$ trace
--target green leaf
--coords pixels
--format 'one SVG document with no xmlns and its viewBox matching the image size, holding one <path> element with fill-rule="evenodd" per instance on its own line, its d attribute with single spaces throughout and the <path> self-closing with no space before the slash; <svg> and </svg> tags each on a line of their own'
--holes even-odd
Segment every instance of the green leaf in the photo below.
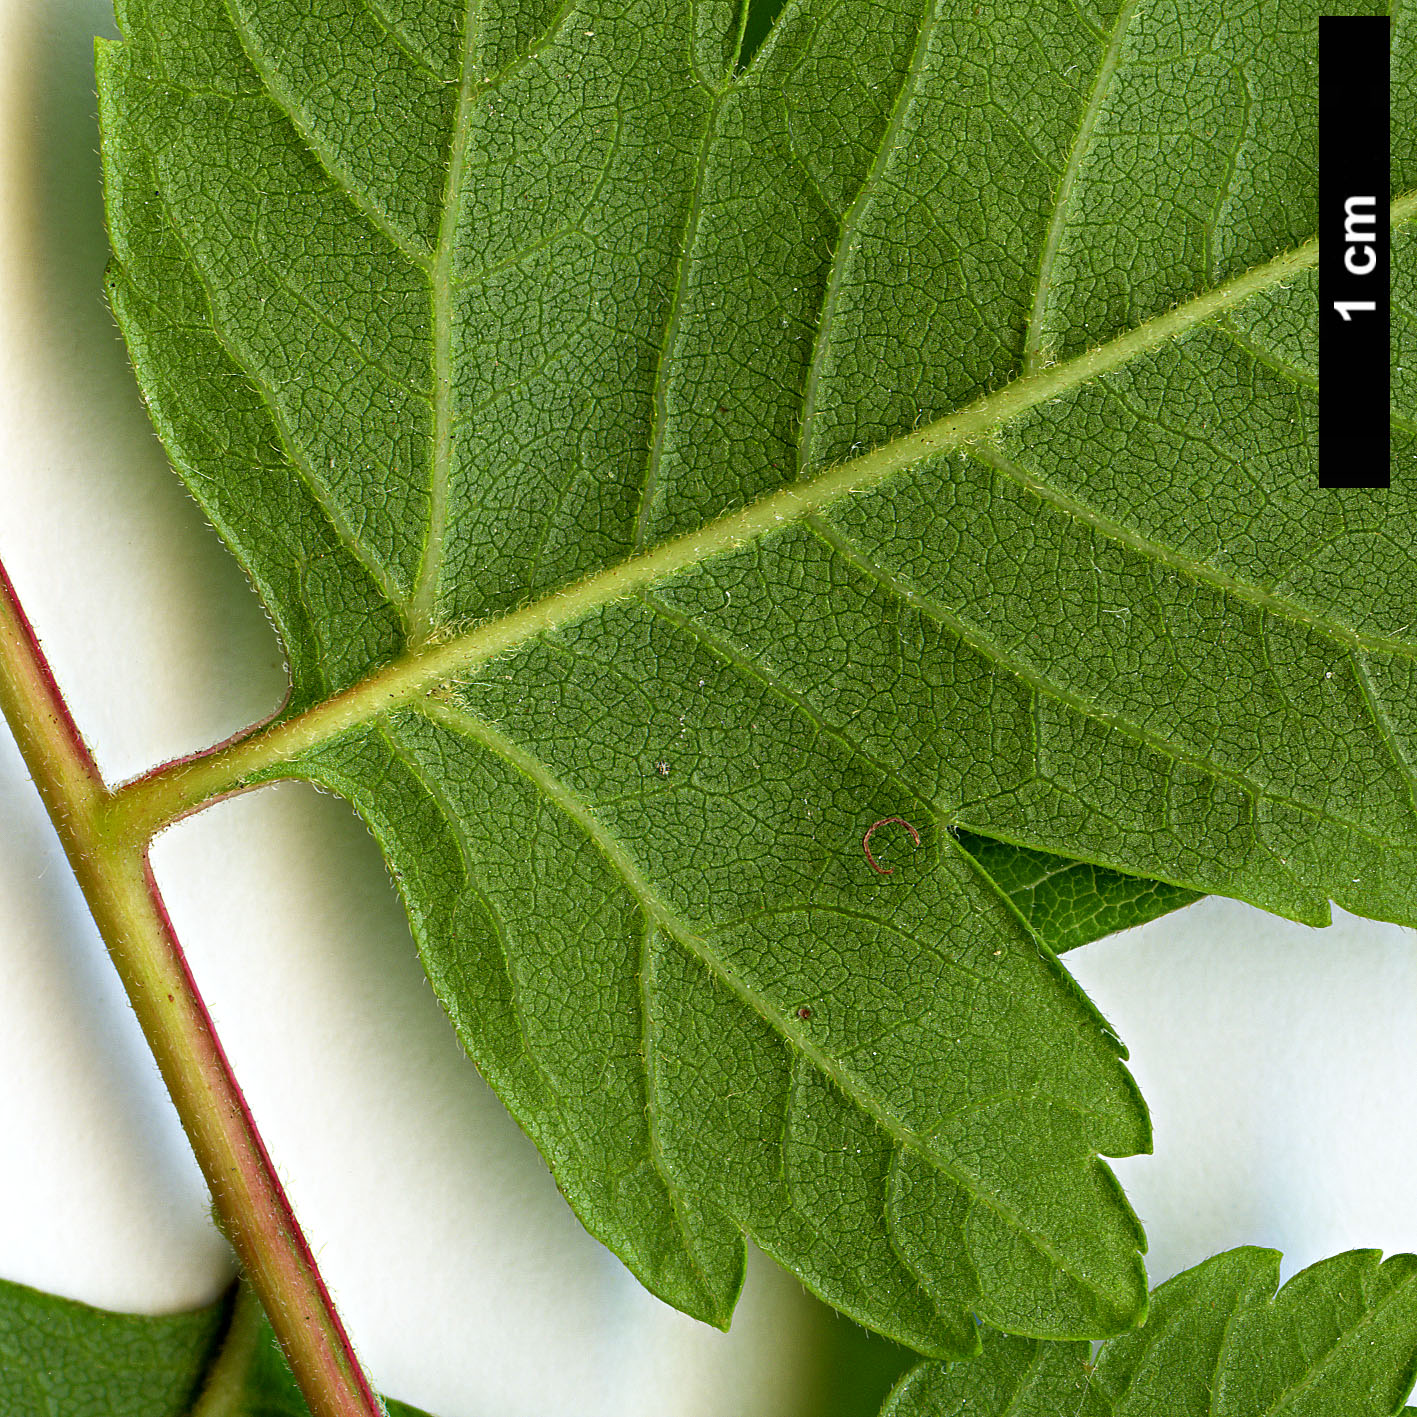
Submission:
<svg viewBox="0 0 1417 1417">
<path fill-rule="evenodd" d="M 227 1305 L 222 1302 L 194 1312 L 166 1317 L 144 1317 L 104 1311 L 0 1280 L 0 1411 L 12 1417 L 185 1417 L 200 1390 L 210 1356 L 218 1348 Z"/>
<path fill-rule="evenodd" d="M 982 1357 L 964 1364 L 921 1363 L 904 1378 L 884 1407 L 882 1417 L 1151 1417 L 1389 1417 L 1402 1410 L 1417 1375 L 1417 1255 L 1396 1255 L 1383 1262 L 1377 1251 L 1353 1251 L 1318 1262 L 1278 1289 L 1280 1256 L 1272 1250 L 1242 1247 L 1216 1256 L 1157 1287 L 1145 1327 L 1104 1343 L 1094 1361 L 1090 1345 L 987 1337 Z"/>
<path fill-rule="evenodd" d="M 744 1232 L 843 1312 L 930 1355 L 971 1352 L 976 1323 L 1047 1337 L 1105 1336 L 1136 1323 L 1146 1300 L 1139 1227 L 1101 1157 L 1145 1150 L 1149 1121 L 1108 1028 L 954 828 L 1322 921 L 1333 898 L 1406 919 L 1416 832 L 1404 745 L 1412 518 L 1400 485 L 1383 501 L 1318 491 L 1313 466 L 1314 100 L 1308 65 L 1318 7 L 1274 0 L 1239 21 L 1197 3 L 997 4 L 793 0 L 743 69 L 736 6 L 723 0 L 489 4 L 264 0 L 123 0 L 124 43 L 99 51 L 115 307 L 155 421 L 179 472 L 251 575 L 288 649 L 298 742 L 240 779 L 301 775 L 344 794 L 370 825 L 403 892 L 429 977 L 478 1065 L 538 1145 L 579 1217 L 660 1296 L 725 1325 L 741 1279 Z M 1398 96 L 1414 81 L 1406 16 L 1395 40 Z"/>
<path fill-rule="evenodd" d="M 309 1412 L 258 1304 L 244 1289 L 196 1311 L 157 1318 L 108 1311 L 0 1280 L 0 1411 L 7 1417 L 309 1417 Z M 390 1400 L 389 1417 L 428 1417 L 417 1409 Z"/>
<path fill-rule="evenodd" d="M 1120 930 L 1135 927 L 1196 901 L 1201 894 L 1162 882 L 1137 877 L 961 831 L 956 839 L 1014 905 L 1035 933 L 1058 955 Z"/>
<path fill-rule="evenodd" d="M 817 1306 L 818 1318 L 816 1341 L 810 1344 L 814 1358 L 810 1369 L 814 1397 L 802 1404 L 802 1412 L 813 1417 L 877 1417 L 883 1402 L 918 1359 L 915 1353 L 858 1326 L 822 1304 Z"/>
</svg>

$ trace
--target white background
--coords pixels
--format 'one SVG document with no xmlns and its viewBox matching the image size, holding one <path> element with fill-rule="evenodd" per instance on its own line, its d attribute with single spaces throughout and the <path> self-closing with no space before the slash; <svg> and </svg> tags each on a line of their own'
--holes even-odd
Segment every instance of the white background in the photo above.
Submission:
<svg viewBox="0 0 1417 1417">
<path fill-rule="evenodd" d="M 445 1417 L 808 1416 L 817 1406 L 821 1319 L 792 1279 L 757 1261 L 731 1336 L 718 1335 L 657 1303 L 578 1227 L 536 1155 L 468 1065 L 421 974 L 400 911 L 368 834 L 342 803 L 290 784 L 220 805 L 163 837 L 154 860 L 171 912 L 274 1156 L 378 1386 Z M 0 0 L 0 550 L 103 771 L 113 781 L 225 736 L 269 712 L 283 691 L 281 652 L 248 587 L 172 474 L 148 428 L 100 289 L 103 260 L 90 38 L 112 28 L 101 0 Z M 1127 1042 L 1155 1119 L 1156 1155 L 1117 1166 L 1149 1233 L 1154 1281 L 1234 1243 L 1282 1248 L 1287 1272 L 1345 1247 L 1417 1248 L 1417 950 L 1410 932 L 1349 918 L 1315 932 L 1225 901 L 1215 900 L 1072 955 L 1069 964 Z M 231 1274 L 185 1142 L 12 743 L 0 729 L 0 1275 L 105 1306 L 162 1313 L 212 1299 Z"/>
</svg>

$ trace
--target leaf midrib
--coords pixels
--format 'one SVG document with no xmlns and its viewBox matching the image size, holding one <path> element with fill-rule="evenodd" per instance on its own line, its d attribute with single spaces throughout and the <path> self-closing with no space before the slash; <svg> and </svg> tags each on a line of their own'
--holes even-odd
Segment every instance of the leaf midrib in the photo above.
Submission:
<svg viewBox="0 0 1417 1417">
<path fill-rule="evenodd" d="M 116 792 L 111 808 L 115 830 L 144 838 L 177 817 L 320 744 L 359 728 L 384 712 L 429 693 L 439 685 L 608 606 L 821 511 L 848 496 L 870 490 L 929 457 L 984 440 L 998 428 L 1193 331 L 1220 314 L 1316 265 L 1319 242 L 1314 238 L 1071 359 L 1025 375 L 946 416 L 803 481 L 791 483 L 696 528 L 442 641 L 436 638 L 382 666 L 340 693 L 229 745 L 140 778 Z M 1362 650 L 1417 658 L 1417 647 L 1388 636 L 1355 632 L 1284 598 L 1252 588 L 1273 612 Z M 1417 217 L 1417 190 L 1394 200 L 1389 217 L 1394 225 Z M 1179 558 L 1189 574 L 1220 574 Z"/>
<path fill-rule="evenodd" d="M 457 108 L 449 143 L 449 167 L 435 243 L 431 248 L 416 248 L 339 173 L 339 164 L 301 117 L 298 104 L 254 41 L 236 3 L 229 6 L 233 25 L 268 94 L 347 197 L 429 278 L 433 321 L 432 398 L 434 425 L 428 521 L 418 575 L 410 598 L 391 598 L 407 627 L 412 652 L 436 637 L 435 604 L 447 528 L 453 418 L 451 381 L 453 272 L 456 254 L 457 214 L 460 207 L 473 98 L 481 87 L 494 85 L 532 60 L 540 45 L 492 76 L 481 75 L 475 53 L 481 29 L 472 22 L 481 12 L 478 0 L 465 0 L 462 60 Z M 1266 611 L 1303 624 L 1354 649 L 1414 657 L 1417 647 L 1393 637 L 1356 631 L 1262 588 L 1249 584 L 1107 518 L 1078 499 L 985 452 L 984 458 L 1026 489 L 1103 534 L 1180 573 Z M 1041 323 L 1052 257 L 1061 231 L 1069 193 L 1112 75 L 1120 62 L 1121 42 L 1136 0 L 1125 0 L 1105 41 L 1102 58 L 1057 191 L 1034 290 L 1021 375 L 997 392 L 1001 396 L 1026 385 L 1041 372 L 1036 367 L 1043 356 Z M 896 96 L 886 134 L 867 175 L 843 218 L 843 232 L 873 188 L 910 94 L 932 30 L 934 6 L 927 6 L 907 73 Z M 1216 295 L 1239 287 L 1255 275 L 1302 253 L 1310 255 L 1270 281 L 1186 322 L 1187 329 L 1315 262 L 1316 238 L 1166 313 L 1173 316 L 1196 310 Z M 633 561 L 641 554 L 659 455 L 658 437 L 651 451 L 637 520 Z M 1167 318 L 1161 315 L 1046 372 L 1072 369 L 1139 335 Z M 803 453 L 810 438 L 814 380 L 825 341 L 819 329 L 803 398 Z M 1393 226 L 1417 214 L 1416 190 L 1395 199 L 1390 209 Z M 988 397 L 928 426 L 926 435 L 990 401 Z M 859 466 L 909 440 L 897 439 L 840 468 Z M 1258 361 L 1268 363 L 1225 322 L 1217 326 Z M 839 277 L 840 260 L 850 242 L 838 241 L 832 274 L 833 286 Z M 1079 384 L 1119 366 L 1125 358 L 1068 383 Z M 567 7 L 562 6 L 541 38 L 543 43 L 559 26 Z M 705 122 L 705 150 L 713 131 L 712 108 Z M 995 421 L 998 427 L 1027 411 L 1022 408 Z M 1033 402 L 1041 403 L 1065 390 L 1046 390 Z M 823 327 L 829 322 L 833 303 L 830 295 L 825 303 Z M 969 440 L 968 433 L 939 449 Z M 663 422 L 663 410 L 657 408 L 656 427 Z M 825 480 L 820 476 L 807 482 L 809 488 Z M 716 105 L 730 85 L 715 93 Z M 376 577 L 389 597 L 387 580 Z M 687 230 L 697 224 L 691 212 Z"/>
</svg>

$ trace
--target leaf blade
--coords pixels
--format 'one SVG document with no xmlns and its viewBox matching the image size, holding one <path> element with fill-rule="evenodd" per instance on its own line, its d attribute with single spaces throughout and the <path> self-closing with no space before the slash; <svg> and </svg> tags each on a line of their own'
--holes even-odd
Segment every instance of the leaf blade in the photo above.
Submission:
<svg viewBox="0 0 1417 1417">
<path fill-rule="evenodd" d="M 1163 882 L 1108 871 L 1103 868 L 963 832 L 958 835 L 962 846 L 1026 920 L 1029 926 L 1057 955 L 1121 930 L 1134 928 L 1194 902 L 1201 895 Z"/>
<path fill-rule="evenodd" d="M 1212 233 L 1170 272 L 1120 292 L 1115 241 L 1100 286 L 1107 344 L 1082 348 L 1060 291 L 1097 154 L 1123 138 L 1114 89 L 1131 83 L 1148 145 L 1158 144 L 1175 86 L 1150 108 L 1135 75 L 1166 32 L 1153 6 L 1120 11 L 1105 43 L 1074 10 L 1048 16 L 1098 82 L 1032 103 L 1022 138 L 998 104 L 962 109 L 958 132 L 933 121 L 951 99 L 952 56 L 966 53 L 1007 85 L 1039 76 L 1020 14 L 980 32 L 965 5 L 862 7 L 804 0 L 784 11 L 773 39 L 736 75 L 727 32 L 685 8 L 633 14 L 570 8 L 519 29 L 494 10 L 475 92 L 464 63 L 451 144 L 468 168 L 435 221 L 425 197 L 388 198 L 387 142 L 334 119 L 389 39 L 300 17 L 288 46 L 277 0 L 203 11 L 216 40 L 195 60 L 158 2 L 126 5 L 123 50 L 105 51 L 104 120 L 116 252 L 115 304 L 174 462 L 251 569 L 287 639 L 296 681 L 278 733 L 309 723 L 354 683 L 331 727 L 261 766 L 333 785 L 356 804 L 379 838 L 408 903 L 430 976 L 479 1064 L 536 1137 L 582 1218 L 657 1290 L 721 1323 L 736 1289 L 735 1226 L 772 1248 L 838 1306 L 935 1352 L 972 1343 L 970 1311 L 1029 1332 L 1113 1333 L 1144 1303 L 1139 1228 L 1097 1157 L 1145 1147 L 1148 1125 L 1117 1043 L 950 835 L 957 826 L 1196 889 L 1239 894 L 1304 919 L 1323 919 L 1339 870 L 1414 830 L 1375 726 L 1350 726 L 1356 697 L 1327 718 L 1254 671 L 1214 702 L 1175 691 L 1217 664 L 1198 611 L 1183 638 L 1189 660 L 1157 656 L 1154 625 L 1138 638 L 1099 621 L 1103 600 L 1168 630 L 1152 580 L 1171 587 L 1183 560 L 1193 607 L 1255 619 L 1206 559 L 1144 529 L 1083 545 L 1123 524 L 1014 432 L 1088 424 L 1090 399 L 1152 398 L 1182 364 L 1219 370 L 1239 391 L 1252 373 L 1216 322 L 1274 296 L 1313 265 L 1286 200 L 1265 189 L 1245 250 Z M 691 1011 L 715 987 L 734 1001 L 757 1102 L 722 1110 L 733 1070 L 717 1057 L 702 1097 L 679 1098 L 680 1133 L 655 1132 L 675 1079 L 655 1061 L 645 941 L 657 940 L 682 1063 Z M 997 198 L 1003 247 L 981 243 L 958 174 L 1005 152 L 1020 178 Z M 852 1257 L 786 1118 L 823 1135 L 852 1194 Z M 890 884 L 874 879 L 858 845 L 874 818 L 909 820 L 925 842 Z M 889 1188 L 911 1166 L 951 1199 L 924 1213 L 890 1213 Z M 1312 521 L 1301 444 L 1268 469 L 1287 478 L 1281 519 Z M 1306 752 L 1265 761 L 1247 692 Z M 770 1159 L 751 1186 L 723 1175 L 719 1135 Z M 496 803 L 503 829 L 530 822 L 534 871 L 480 819 Z M 1200 136 L 1200 184 L 1222 208 L 1235 195 Z M 969 305 L 989 251 L 1011 272 L 980 311 Z M 1302 141 L 1265 169 L 1277 192 L 1292 188 Z M 415 133 L 426 73 L 389 109 Z M 1279 74 L 1294 59 L 1297 25 L 1263 61 Z M 395 33 L 392 73 L 429 57 Z M 878 266 L 895 281 L 891 301 L 870 303 Z M 860 441 L 881 446 L 842 467 L 822 469 Z M 517 898 L 489 907 L 496 880 L 521 882 Z M 1276 422 L 1263 398 L 1243 403 L 1262 429 Z M 585 1010 L 588 981 L 620 1009 Z M 1149 412 L 1152 446 L 1180 436 Z"/>
<path fill-rule="evenodd" d="M 239 1286 L 210 1305 L 192 1311 L 158 1317 L 105 1310 L 0 1279 L 0 1400 L 7 1417 L 73 1417 L 92 1412 L 111 1417 L 187 1417 L 196 1411 L 283 1417 L 309 1417 L 309 1411 L 255 1296 Z M 389 1399 L 389 1417 L 429 1417 L 420 1410 Z"/>
<path fill-rule="evenodd" d="M 18 1284 L 0 1281 L 0 1399 L 6 1412 L 18 1417 L 49 1417 L 56 1412 L 86 1410 L 112 1412 L 114 1417 L 184 1417 L 200 1388 L 207 1355 L 219 1338 L 225 1307 L 221 1304 L 189 1314 L 158 1318 L 111 1314 Z"/>
<path fill-rule="evenodd" d="M 1097 1417 L 1136 1417 L 1159 1410 L 1181 1417 L 1312 1417 L 1339 1412 L 1378 1417 L 1413 1410 L 1403 1406 L 1417 1374 L 1417 1291 L 1413 1288 L 1414 1257 L 1356 1250 L 1319 1261 L 1280 1287 L 1277 1252 L 1245 1247 L 1215 1256 L 1157 1287 L 1146 1326 L 1105 1342 L 1094 1361 L 1088 1346 L 989 1337 L 981 1359 L 968 1364 L 921 1364 L 904 1377 L 882 1409 L 882 1417 L 939 1417 L 967 1411 L 985 1417 L 1040 1417 L 1065 1412 Z"/>
</svg>

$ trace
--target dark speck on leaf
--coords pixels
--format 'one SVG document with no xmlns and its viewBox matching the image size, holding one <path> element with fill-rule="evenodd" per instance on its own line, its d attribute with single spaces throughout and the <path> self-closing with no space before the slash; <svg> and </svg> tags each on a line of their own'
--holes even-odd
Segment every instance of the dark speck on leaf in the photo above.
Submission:
<svg viewBox="0 0 1417 1417">
<path fill-rule="evenodd" d="M 803 1005 L 797 1011 L 797 1017 L 802 1020 L 809 1020 L 812 1016 L 812 1009 L 808 1006 Z"/>
</svg>

